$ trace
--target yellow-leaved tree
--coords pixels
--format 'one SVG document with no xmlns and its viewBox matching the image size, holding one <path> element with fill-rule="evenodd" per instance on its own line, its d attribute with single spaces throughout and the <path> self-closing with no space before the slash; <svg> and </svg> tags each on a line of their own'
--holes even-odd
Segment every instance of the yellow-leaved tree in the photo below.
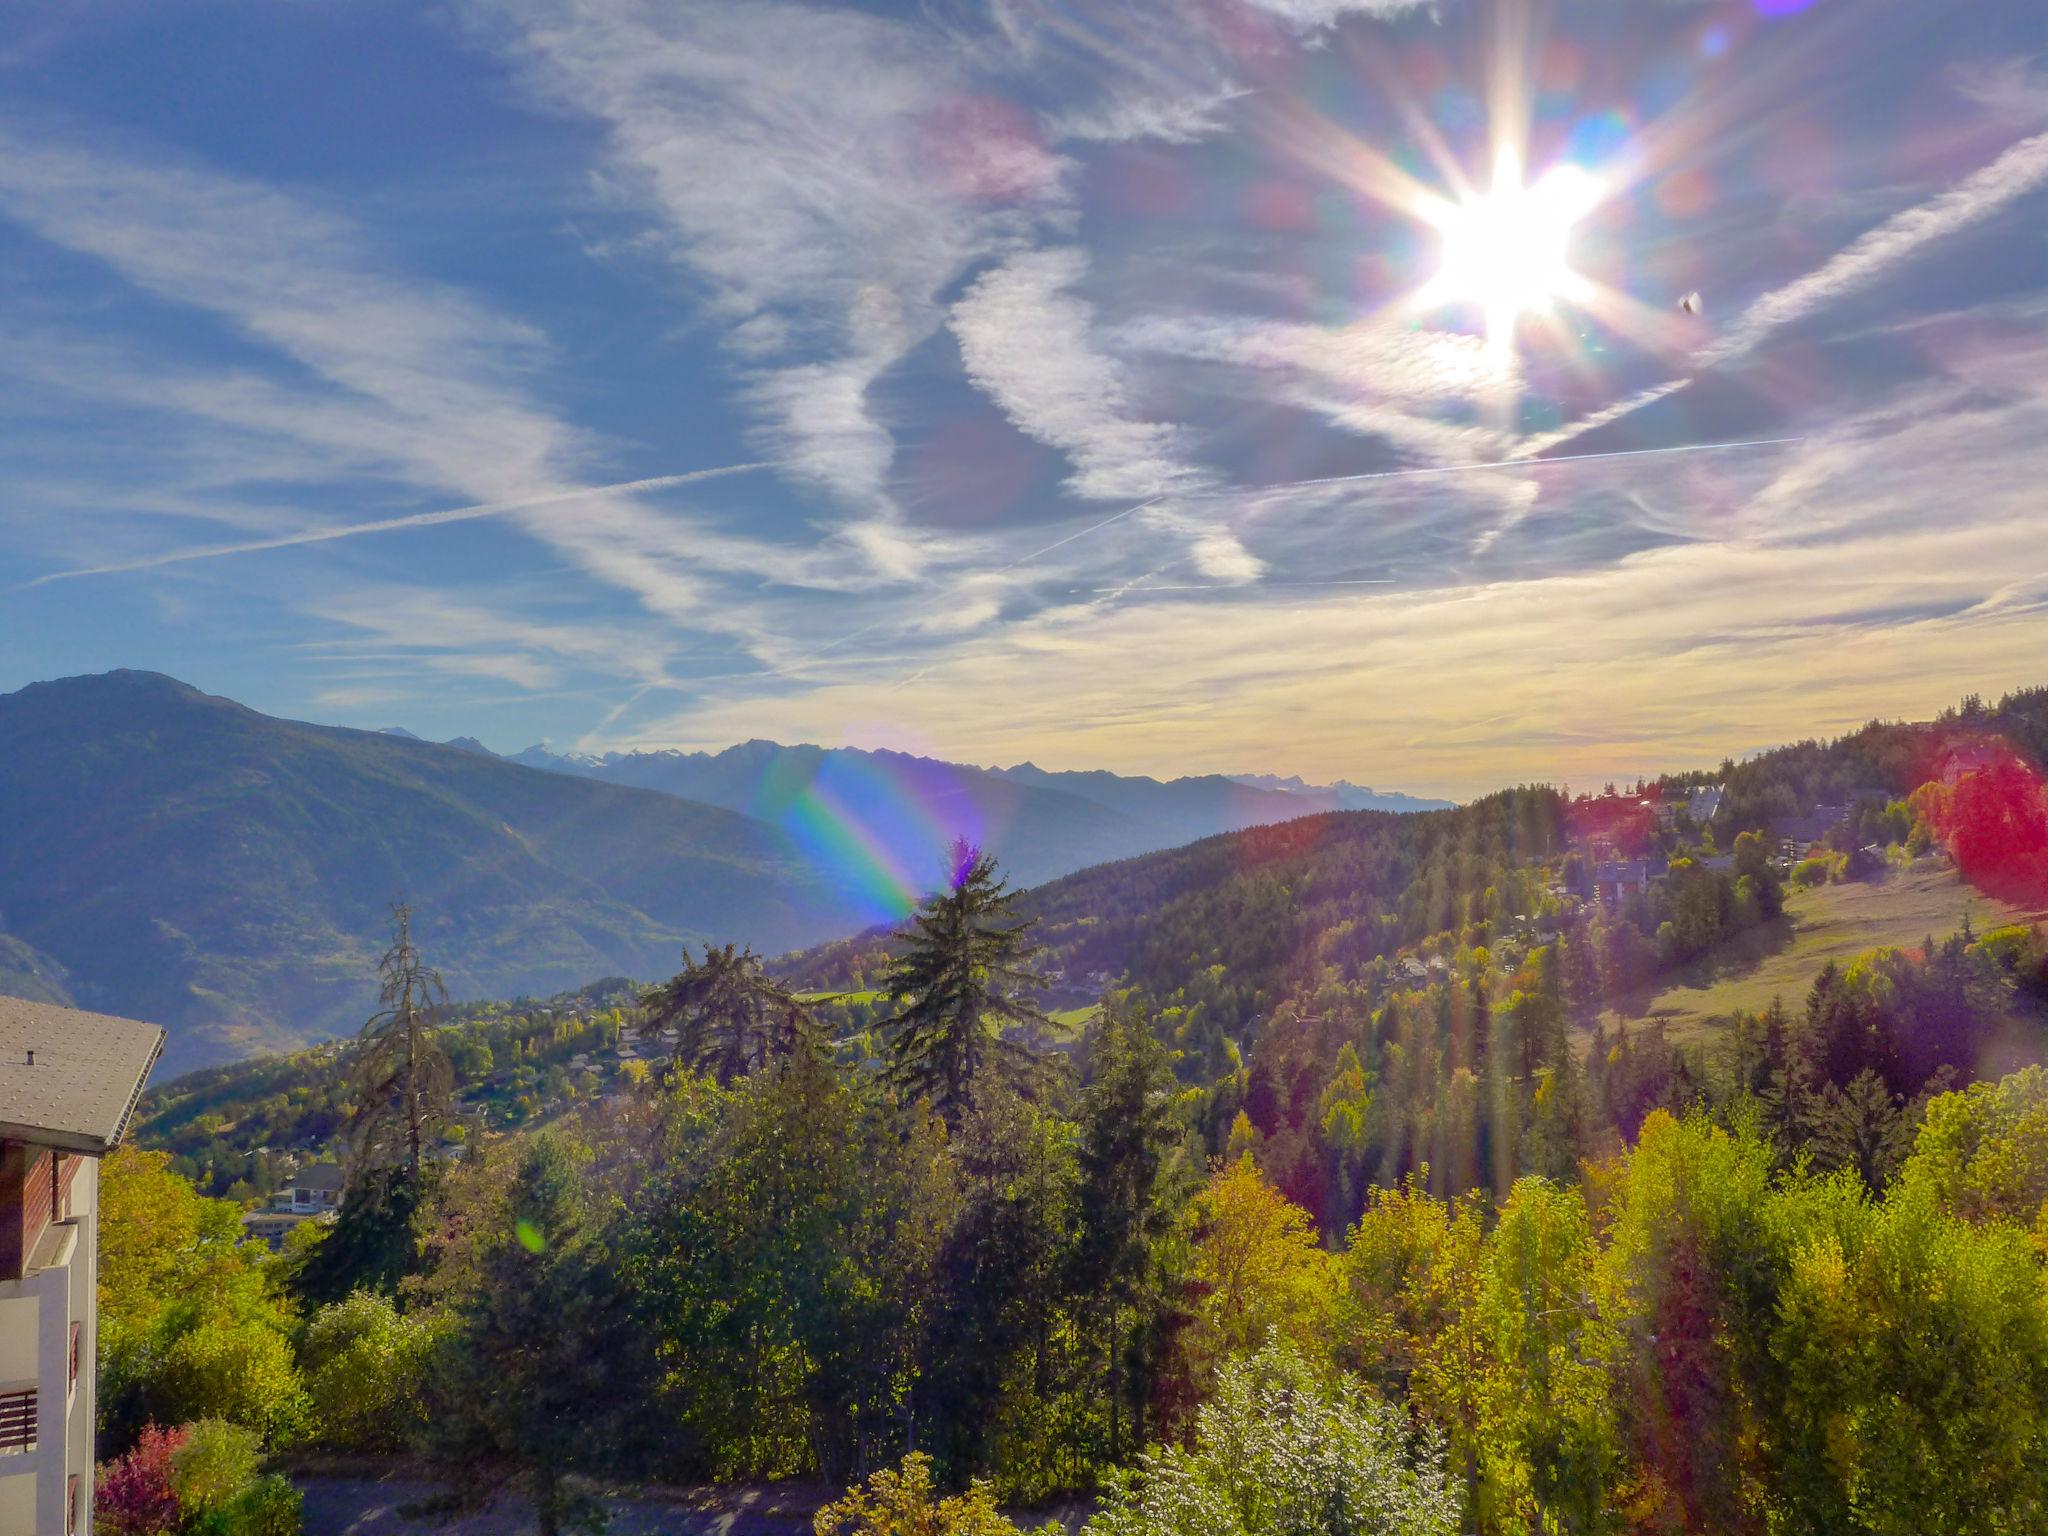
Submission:
<svg viewBox="0 0 2048 1536">
<path fill-rule="evenodd" d="M 1312 1218 L 1265 1180 L 1249 1154 L 1219 1167 L 1193 1202 L 1194 1278 L 1203 1293 L 1190 1340 L 1197 1364 L 1206 1369 L 1220 1358 L 1257 1350 L 1273 1332 L 1314 1356 L 1328 1355 L 1329 1321 L 1334 1295 L 1331 1257 L 1318 1243 Z"/>
</svg>

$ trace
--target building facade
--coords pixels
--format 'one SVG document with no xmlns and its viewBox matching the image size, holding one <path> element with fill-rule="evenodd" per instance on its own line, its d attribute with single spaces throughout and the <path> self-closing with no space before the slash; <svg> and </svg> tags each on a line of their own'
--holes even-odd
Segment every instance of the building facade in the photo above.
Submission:
<svg viewBox="0 0 2048 1536">
<path fill-rule="evenodd" d="M 98 1159 L 120 1141 L 164 1037 L 155 1025 L 0 997 L 0 1536 L 65 1536 L 91 1530 L 97 1356 Z"/>
</svg>

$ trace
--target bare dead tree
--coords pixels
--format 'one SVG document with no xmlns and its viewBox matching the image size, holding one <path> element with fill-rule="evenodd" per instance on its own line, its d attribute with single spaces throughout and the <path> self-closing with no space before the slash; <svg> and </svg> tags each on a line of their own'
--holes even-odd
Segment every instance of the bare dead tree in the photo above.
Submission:
<svg viewBox="0 0 2048 1536">
<path fill-rule="evenodd" d="M 356 1060 L 357 1098 L 349 1129 L 355 1172 L 401 1168 L 412 1178 L 419 1176 L 423 1149 L 451 1114 L 453 1071 L 432 1019 L 435 1011 L 446 1003 L 447 992 L 438 973 L 426 965 L 410 937 L 410 907 L 398 902 L 392 906 L 395 937 L 381 960 L 379 1008 L 360 1029 L 362 1044 Z"/>
</svg>

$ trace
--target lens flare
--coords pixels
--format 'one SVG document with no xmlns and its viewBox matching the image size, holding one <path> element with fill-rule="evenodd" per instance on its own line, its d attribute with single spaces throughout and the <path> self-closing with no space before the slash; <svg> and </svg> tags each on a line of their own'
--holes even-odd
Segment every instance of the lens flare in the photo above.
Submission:
<svg viewBox="0 0 2048 1536">
<path fill-rule="evenodd" d="M 1509 345 L 1517 320 L 1525 313 L 1546 311 L 1556 298 L 1583 302 L 1590 290 L 1584 279 L 1572 270 L 1569 259 L 1572 228 L 1599 203 L 1605 189 L 1599 179 L 1575 164 L 1559 164 L 1531 185 L 1524 183 L 1519 155 L 1504 149 L 1497 158 L 1492 189 L 1456 203 L 1438 199 L 1422 208 L 1423 217 L 1441 233 L 1440 268 L 1418 297 L 1425 307 L 1472 302 L 1484 311 L 1489 339 L 1498 348 Z"/>
<path fill-rule="evenodd" d="M 1002 853 L 1008 828 L 1001 817 L 991 826 L 981 807 L 992 792 L 985 784 L 978 795 L 953 765 L 891 752 L 868 758 L 828 752 L 812 760 L 785 758 L 777 771 L 765 773 L 750 795 L 749 813 L 781 829 L 800 858 L 853 905 L 868 922 L 896 922 L 952 874 L 948 851 L 956 838 Z"/>
</svg>

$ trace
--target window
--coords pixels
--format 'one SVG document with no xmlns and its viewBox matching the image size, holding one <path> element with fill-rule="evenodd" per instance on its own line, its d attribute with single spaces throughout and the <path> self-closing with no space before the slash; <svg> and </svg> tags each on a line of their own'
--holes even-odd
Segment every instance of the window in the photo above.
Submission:
<svg viewBox="0 0 2048 1536">
<path fill-rule="evenodd" d="M 79 1477 L 75 1473 L 67 1478 L 66 1511 L 66 1528 L 67 1536 L 71 1536 L 78 1530 L 79 1496 Z"/>
<path fill-rule="evenodd" d="M 33 1387 L 0 1393 L 0 1452 L 34 1450 L 37 1442 L 37 1392 Z"/>
<path fill-rule="evenodd" d="M 80 1364 L 80 1351 L 82 1323 L 75 1320 L 70 1324 L 69 1345 L 69 1380 L 71 1385 L 75 1387 L 79 1376 Z"/>
</svg>

